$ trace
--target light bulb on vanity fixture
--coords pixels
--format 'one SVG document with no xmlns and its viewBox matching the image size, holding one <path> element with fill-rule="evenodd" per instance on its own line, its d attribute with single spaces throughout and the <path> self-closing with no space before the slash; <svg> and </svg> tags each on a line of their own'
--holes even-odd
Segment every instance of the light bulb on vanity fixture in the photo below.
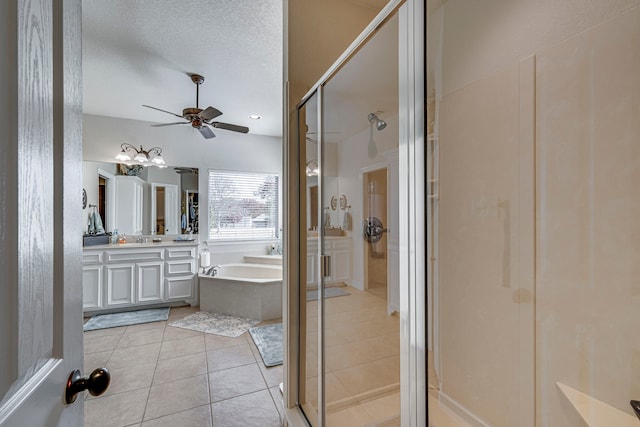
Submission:
<svg viewBox="0 0 640 427">
<path fill-rule="evenodd" d="M 309 176 L 318 176 L 319 174 L 319 165 L 317 160 L 312 160 L 307 162 L 306 167 L 306 175 Z"/>
<path fill-rule="evenodd" d="M 132 145 L 124 142 L 121 146 L 121 151 L 115 158 L 120 161 L 125 162 L 131 162 L 132 160 L 144 166 L 156 166 L 162 168 L 166 168 L 167 166 L 162 154 L 162 149 L 158 147 L 154 147 L 147 150 L 144 150 L 142 146 L 138 149 Z"/>
</svg>

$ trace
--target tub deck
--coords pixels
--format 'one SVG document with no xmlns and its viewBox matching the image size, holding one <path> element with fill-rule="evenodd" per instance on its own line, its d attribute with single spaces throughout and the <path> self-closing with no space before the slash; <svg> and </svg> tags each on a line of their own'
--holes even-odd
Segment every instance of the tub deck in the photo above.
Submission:
<svg viewBox="0 0 640 427">
<path fill-rule="evenodd" d="M 260 320 L 278 319 L 282 317 L 282 276 L 281 267 L 269 265 L 249 264 L 230 264 L 221 266 L 219 274 L 215 277 L 199 274 L 200 308 L 204 311 L 243 317 Z M 264 273 L 261 278 L 260 271 Z"/>
</svg>

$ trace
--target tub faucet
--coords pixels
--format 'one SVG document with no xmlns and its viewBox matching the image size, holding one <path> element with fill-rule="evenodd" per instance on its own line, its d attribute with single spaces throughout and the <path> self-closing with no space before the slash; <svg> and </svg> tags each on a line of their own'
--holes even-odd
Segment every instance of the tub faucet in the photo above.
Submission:
<svg viewBox="0 0 640 427">
<path fill-rule="evenodd" d="M 211 276 L 214 277 L 216 276 L 218 272 L 218 268 L 222 268 L 221 267 L 220 265 L 215 265 L 211 267 L 207 270 L 206 274 Z"/>
</svg>

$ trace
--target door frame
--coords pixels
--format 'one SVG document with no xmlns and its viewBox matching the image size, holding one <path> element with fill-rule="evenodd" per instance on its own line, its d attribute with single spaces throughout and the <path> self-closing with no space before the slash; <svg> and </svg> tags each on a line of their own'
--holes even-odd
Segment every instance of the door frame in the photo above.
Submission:
<svg viewBox="0 0 640 427">
<path fill-rule="evenodd" d="M 385 195 L 385 201 L 387 212 L 387 217 L 390 207 L 388 194 L 390 181 L 389 177 L 390 161 L 385 161 L 361 168 L 359 172 L 359 194 L 360 200 L 363 204 L 363 208 L 359 213 L 356 223 L 358 227 L 354 232 L 362 237 L 362 227 L 365 219 L 364 206 L 364 199 L 366 195 L 364 187 L 364 178 L 365 174 L 383 169 L 386 170 L 386 184 L 387 192 Z M 363 238 L 361 242 L 363 263 L 359 267 L 362 271 L 362 287 L 365 292 L 368 288 L 368 268 L 366 267 L 368 262 L 366 254 L 367 250 L 367 243 Z M 388 273 L 387 275 L 387 292 L 388 290 Z M 388 257 L 387 259 L 387 274 L 388 272 Z M 385 226 L 388 227 L 388 218 Z M 388 242 L 387 244 L 387 254 L 388 252 Z M 388 302 L 388 294 L 387 296 L 387 304 Z"/>
<path fill-rule="evenodd" d="M 115 219 L 116 186 L 115 181 L 115 175 L 112 174 L 100 168 L 97 169 L 98 176 L 104 178 L 106 182 L 105 199 L 106 209 L 106 218 L 104 226 L 106 231 L 111 231 L 114 229 Z"/>
</svg>

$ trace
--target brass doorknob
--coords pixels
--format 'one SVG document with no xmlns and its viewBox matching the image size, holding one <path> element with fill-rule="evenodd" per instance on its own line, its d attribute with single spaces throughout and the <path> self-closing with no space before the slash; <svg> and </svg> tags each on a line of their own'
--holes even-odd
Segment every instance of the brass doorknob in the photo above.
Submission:
<svg viewBox="0 0 640 427">
<path fill-rule="evenodd" d="M 97 368 L 92 372 L 88 378 L 83 378 L 80 371 L 76 370 L 71 373 L 68 379 L 66 387 L 65 400 L 67 404 L 74 403 L 77 397 L 77 394 L 87 389 L 91 395 L 96 396 L 102 395 L 108 388 L 110 383 L 110 372 L 105 368 Z"/>
</svg>

